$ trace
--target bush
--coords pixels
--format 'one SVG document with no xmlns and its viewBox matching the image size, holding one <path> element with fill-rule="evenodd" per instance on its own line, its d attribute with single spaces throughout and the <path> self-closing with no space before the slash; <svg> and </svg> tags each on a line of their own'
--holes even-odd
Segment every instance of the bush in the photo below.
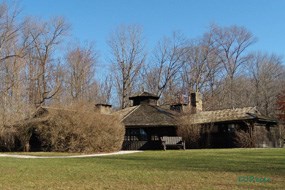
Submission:
<svg viewBox="0 0 285 190">
<path fill-rule="evenodd" d="M 279 130 L 275 128 L 276 127 L 269 129 L 271 128 L 268 129 L 264 126 L 260 126 L 256 125 L 252 131 L 252 132 L 251 136 L 250 133 L 241 129 L 235 131 L 235 143 L 237 146 L 238 147 L 246 148 L 263 147 L 270 146 L 277 147 L 278 145 L 278 136 L 276 130 Z"/>
<path fill-rule="evenodd" d="M 18 138 L 17 137 L 17 131 L 12 127 L 3 127 L 2 125 L 0 133 L 0 151 L 11 151 L 15 150 L 15 147 L 19 147 L 20 142 Z"/>
<path fill-rule="evenodd" d="M 73 112 L 69 113 L 58 111 L 53 111 L 51 114 L 48 126 L 49 130 L 46 130 L 44 126 L 40 130 L 43 137 L 45 137 L 42 142 L 46 142 L 45 147 L 51 147 L 52 151 L 69 152 L 105 152 L 116 151 L 120 150 L 123 140 L 124 132 L 124 128 L 116 117 L 111 115 L 105 115 L 97 113 L 83 112 Z M 50 139 L 50 142 L 46 141 L 46 139 Z"/>
<path fill-rule="evenodd" d="M 249 133 L 242 130 L 236 131 L 235 132 L 235 140 L 234 138 L 235 144 L 236 146 L 242 148 L 251 148 L 255 147 L 256 138 L 255 135 L 250 136 L 250 134 Z"/>
<path fill-rule="evenodd" d="M 48 115 L 41 118 L 33 118 L 24 122 L 21 124 L 15 125 L 9 129 L 15 132 L 11 133 L 8 130 L 0 137 L 2 141 L 5 140 L 4 136 L 10 139 L 11 142 L 13 139 L 19 139 L 20 145 L 16 145 L 12 143 L 5 149 L 13 151 L 16 150 L 21 150 L 66 152 L 81 152 L 88 153 L 117 151 L 121 149 L 124 135 L 124 127 L 121 123 L 118 118 L 112 115 L 106 115 L 89 111 L 85 111 L 81 109 L 76 110 L 56 109 L 48 109 Z M 0 141 L 1 145 L 5 144 Z M 7 142 L 10 141 L 6 139 Z"/>
<path fill-rule="evenodd" d="M 178 136 L 182 136 L 182 137 L 185 141 L 187 149 L 188 148 L 199 148 L 199 144 L 201 136 L 201 126 L 199 125 L 195 125 L 191 124 L 191 120 L 186 117 L 182 117 L 178 125 L 177 132 Z"/>
</svg>

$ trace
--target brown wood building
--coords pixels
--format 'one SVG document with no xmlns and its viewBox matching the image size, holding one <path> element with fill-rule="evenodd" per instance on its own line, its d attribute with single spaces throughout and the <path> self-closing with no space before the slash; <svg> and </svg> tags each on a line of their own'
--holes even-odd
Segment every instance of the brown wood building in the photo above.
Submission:
<svg viewBox="0 0 285 190">
<path fill-rule="evenodd" d="M 201 136 L 199 144 L 199 148 L 229 148 L 238 147 L 234 141 L 236 130 L 242 130 L 252 136 L 253 131 L 262 130 L 266 132 L 266 139 L 262 138 L 258 139 L 256 146 L 259 147 L 276 147 L 277 145 L 274 139 L 274 130 L 275 121 L 261 115 L 256 108 L 252 107 L 220 110 L 214 111 L 202 111 L 202 102 L 196 94 L 192 94 L 189 103 L 172 105 L 167 109 L 158 106 L 157 103 L 158 97 L 145 91 L 140 94 L 130 97 L 130 100 L 133 100 L 133 106 L 116 112 L 120 117 L 125 126 L 126 130 L 125 137 L 122 149 L 129 150 L 161 149 L 161 143 L 160 138 L 164 136 L 177 136 L 177 121 L 182 118 L 187 119 L 194 125 L 201 128 Z"/>
<path fill-rule="evenodd" d="M 266 117 L 262 116 L 258 110 L 254 107 L 247 107 L 243 108 L 227 109 L 222 110 L 210 111 L 204 111 L 194 114 L 181 116 L 187 118 L 192 124 L 201 127 L 201 132 L 200 147 L 207 148 L 228 148 L 241 147 L 237 144 L 236 139 L 237 132 L 244 132 L 247 136 L 255 141 L 253 146 L 258 147 L 278 147 L 277 133 L 276 129 L 276 121 Z"/>
<path fill-rule="evenodd" d="M 146 149 L 161 149 L 161 144 L 160 137 L 167 136 L 177 136 L 176 131 L 177 123 L 176 119 L 178 114 L 177 112 L 166 109 L 160 108 L 157 104 L 158 97 L 152 94 L 145 92 L 140 94 L 129 98 L 133 101 L 133 106 L 116 112 L 116 114 L 119 114 L 125 126 L 126 133 L 122 149 L 130 150 L 139 149 L 145 150 Z"/>
</svg>

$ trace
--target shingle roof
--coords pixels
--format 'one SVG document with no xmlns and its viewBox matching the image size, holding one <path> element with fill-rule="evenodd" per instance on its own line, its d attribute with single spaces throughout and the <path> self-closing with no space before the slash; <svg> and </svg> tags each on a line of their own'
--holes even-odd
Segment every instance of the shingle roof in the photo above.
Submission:
<svg viewBox="0 0 285 190">
<path fill-rule="evenodd" d="M 136 106 L 124 109 L 116 113 L 120 114 L 122 118 L 122 120 L 126 127 L 131 126 L 144 126 L 148 127 L 169 126 L 175 126 L 177 122 L 176 123 L 176 119 L 177 113 L 172 111 L 161 108 L 157 106 L 151 105 L 138 105 L 140 106 Z"/>
<path fill-rule="evenodd" d="M 120 110 L 113 113 L 118 116 L 119 116 L 120 120 L 124 123 L 126 127 L 133 126 L 158 127 L 161 126 L 177 126 L 177 119 L 180 119 L 180 113 L 166 109 L 153 105 L 139 105 Z M 276 123 L 276 121 L 265 117 L 261 115 L 255 107 L 247 107 L 243 108 L 227 109 L 222 110 L 210 111 L 205 111 L 194 114 L 188 114 L 183 116 L 190 120 L 192 124 L 200 124 L 213 123 L 233 121 L 246 120 L 256 119 L 256 120 L 265 122 Z M 56 110 L 60 111 L 69 112 L 74 112 L 74 110 L 67 110 L 59 108 L 41 107 L 32 115 L 28 122 L 42 122 L 48 120 L 48 112 Z"/>
<path fill-rule="evenodd" d="M 198 113 L 186 116 L 190 119 L 192 124 L 203 124 L 210 123 L 225 122 L 229 121 L 246 120 L 254 119 L 261 120 L 269 122 L 274 122 L 274 121 L 263 116 L 260 113 L 255 107 L 247 107 L 243 108 L 227 109 L 222 110 L 210 111 L 205 111 Z"/>
<path fill-rule="evenodd" d="M 120 110 L 116 112 L 113 113 L 117 115 L 118 115 L 121 121 L 122 121 L 135 110 L 140 106 L 133 106 L 131 107 L 125 108 Z"/>
</svg>

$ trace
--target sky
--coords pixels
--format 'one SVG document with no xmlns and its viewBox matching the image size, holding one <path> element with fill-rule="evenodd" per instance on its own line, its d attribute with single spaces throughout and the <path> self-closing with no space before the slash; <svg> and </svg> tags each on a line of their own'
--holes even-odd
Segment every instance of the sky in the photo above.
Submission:
<svg viewBox="0 0 285 190">
<path fill-rule="evenodd" d="M 119 25 L 137 24 L 142 26 L 144 31 L 144 35 L 147 41 L 148 47 L 151 50 L 157 41 L 164 37 L 169 35 L 174 31 L 179 31 L 189 38 L 195 38 L 201 36 L 208 30 L 211 23 L 217 24 L 221 26 L 227 26 L 236 25 L 246 27 L 259 40 L 251 48 L 256 51 L 261 51 L 275 54 L 285 57 L 285 0 L 187 0 L 20 0 L 20 6 L 22 9 L 22 15 L 27 16 L 36 16 L 42 19 L 47 19 L 56 16 L 63 16 L 72 27 L 71 34 L 74 38 L 80 41 L 94 41 L 98 50 L 99 50 L 102 64 L 107 61 L 102 58 L 107 57 L 109 49 L 106 42 L 112 31 Z"/>
</svg>

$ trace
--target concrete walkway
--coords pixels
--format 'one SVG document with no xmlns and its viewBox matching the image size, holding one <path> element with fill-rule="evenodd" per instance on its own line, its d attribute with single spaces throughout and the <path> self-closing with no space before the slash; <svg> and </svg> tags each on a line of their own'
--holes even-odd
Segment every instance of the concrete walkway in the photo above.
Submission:
<svg viewBox="0 0 285 190">
<path fill-rule="evenodd" d="M 4 157 L 19 158 L 33 158 L 31 159 L 40 158 L 82 158 L 95 157 L 104 156 L 119 155 L 135 153 L 141 152 L 143 151 L 118 151 L 120 152 L 106 153 L 90 154 L 77 155 L 67 156 L 40 156 L 24 155 L 7 154 L 0 154 L 0 157 Z"/>
</svg>

